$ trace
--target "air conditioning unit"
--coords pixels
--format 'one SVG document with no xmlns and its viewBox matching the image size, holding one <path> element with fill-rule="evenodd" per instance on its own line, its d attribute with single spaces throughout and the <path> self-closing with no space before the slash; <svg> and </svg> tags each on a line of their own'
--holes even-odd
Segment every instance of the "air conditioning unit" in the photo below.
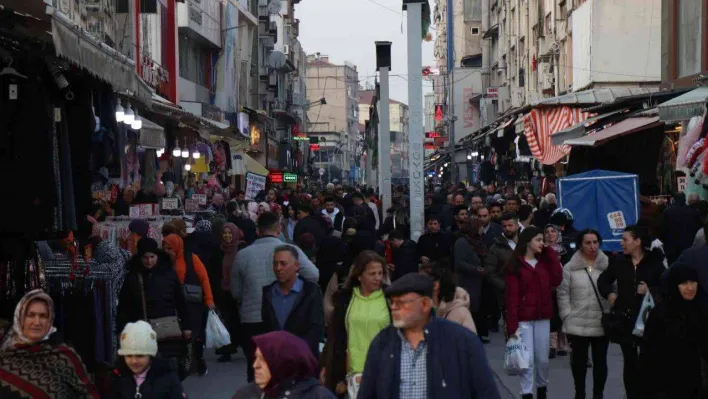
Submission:
<svg viewBox="0 0 708 399">
<path fill-rule="evenodd" d="M 286 55 L 289 55 L 290 53 L 290 46 L 288 45 L 284 45 L 283 53 Z"/>
</svg>

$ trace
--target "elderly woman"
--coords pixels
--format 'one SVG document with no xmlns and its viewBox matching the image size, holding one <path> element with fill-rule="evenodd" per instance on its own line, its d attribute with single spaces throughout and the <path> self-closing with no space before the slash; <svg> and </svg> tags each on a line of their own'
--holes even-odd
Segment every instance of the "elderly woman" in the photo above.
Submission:
<svg viewBox="0 0 708 399">
<path fill-rule="evenodd" d="M 23 297 L 15 309 L 12 329 L 0 348 L 0 398 L 54 398 L 58 399 L 89 398 L 99 398 L 98 392 L 88 376 L 84 365 L 79 355 L 71 348 L 63 344 L 55 345 L 48 341 L 49 336 L 57 330 L 53 326 L 55 313 L 52 299 L 40 289 L 29 292 Z"/>
</svg>

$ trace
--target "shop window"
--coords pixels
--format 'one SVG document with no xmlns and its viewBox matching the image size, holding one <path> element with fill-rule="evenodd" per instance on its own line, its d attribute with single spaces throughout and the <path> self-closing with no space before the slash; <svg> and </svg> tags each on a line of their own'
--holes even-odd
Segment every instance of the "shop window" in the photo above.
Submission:
<svg viewBox="0 0 708 399">
<path fill-rule="evenodd" d="M 678 76 L 681 77 L 696 74 L 701 72 L 702 39 L 702 1 L 688 0 L 680 0 L 678 6 L 678 63 Z"/>
</svg>

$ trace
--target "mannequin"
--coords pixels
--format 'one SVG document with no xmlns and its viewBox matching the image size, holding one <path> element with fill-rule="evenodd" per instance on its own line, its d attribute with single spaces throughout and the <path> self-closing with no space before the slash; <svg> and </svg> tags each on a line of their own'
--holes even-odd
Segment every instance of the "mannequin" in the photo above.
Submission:
<svg viewBox="0 0 708 399">
<path fill-rule="evenodd" d="M 164 199 L 177 199 L 178 205 L 178 209 L 174 210 L 161 210 L 160 213 L 164 215 L 177 215 L 182 214 L 183 204 L 182 200 L 177 194 L 176 196 L 175 190 L 174 183 L 168 180 L 164 185 Z"/>
</svg>

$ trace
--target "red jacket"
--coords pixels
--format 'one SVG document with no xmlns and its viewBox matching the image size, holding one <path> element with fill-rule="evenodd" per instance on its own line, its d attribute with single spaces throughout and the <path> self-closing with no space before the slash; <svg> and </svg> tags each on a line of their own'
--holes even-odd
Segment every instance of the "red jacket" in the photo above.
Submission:
<svg viewBox="0 0 708 399">
<path fill-rule="evenodd" d="M 551 290 L 561 284 L 562 278 L 562 266 L 556 253 L 552 248 L 546 247 L 538 258 L 538 262 L 535 268 L 530 265 L 521 257 L 521 264 L 517 274 L 507 272 L 505 277 L 506 321 L 507 334 L 511 335 L 515 333 L 520 322 L 529 321 L 551 319 L 554 313 Z"/>
</svg>

